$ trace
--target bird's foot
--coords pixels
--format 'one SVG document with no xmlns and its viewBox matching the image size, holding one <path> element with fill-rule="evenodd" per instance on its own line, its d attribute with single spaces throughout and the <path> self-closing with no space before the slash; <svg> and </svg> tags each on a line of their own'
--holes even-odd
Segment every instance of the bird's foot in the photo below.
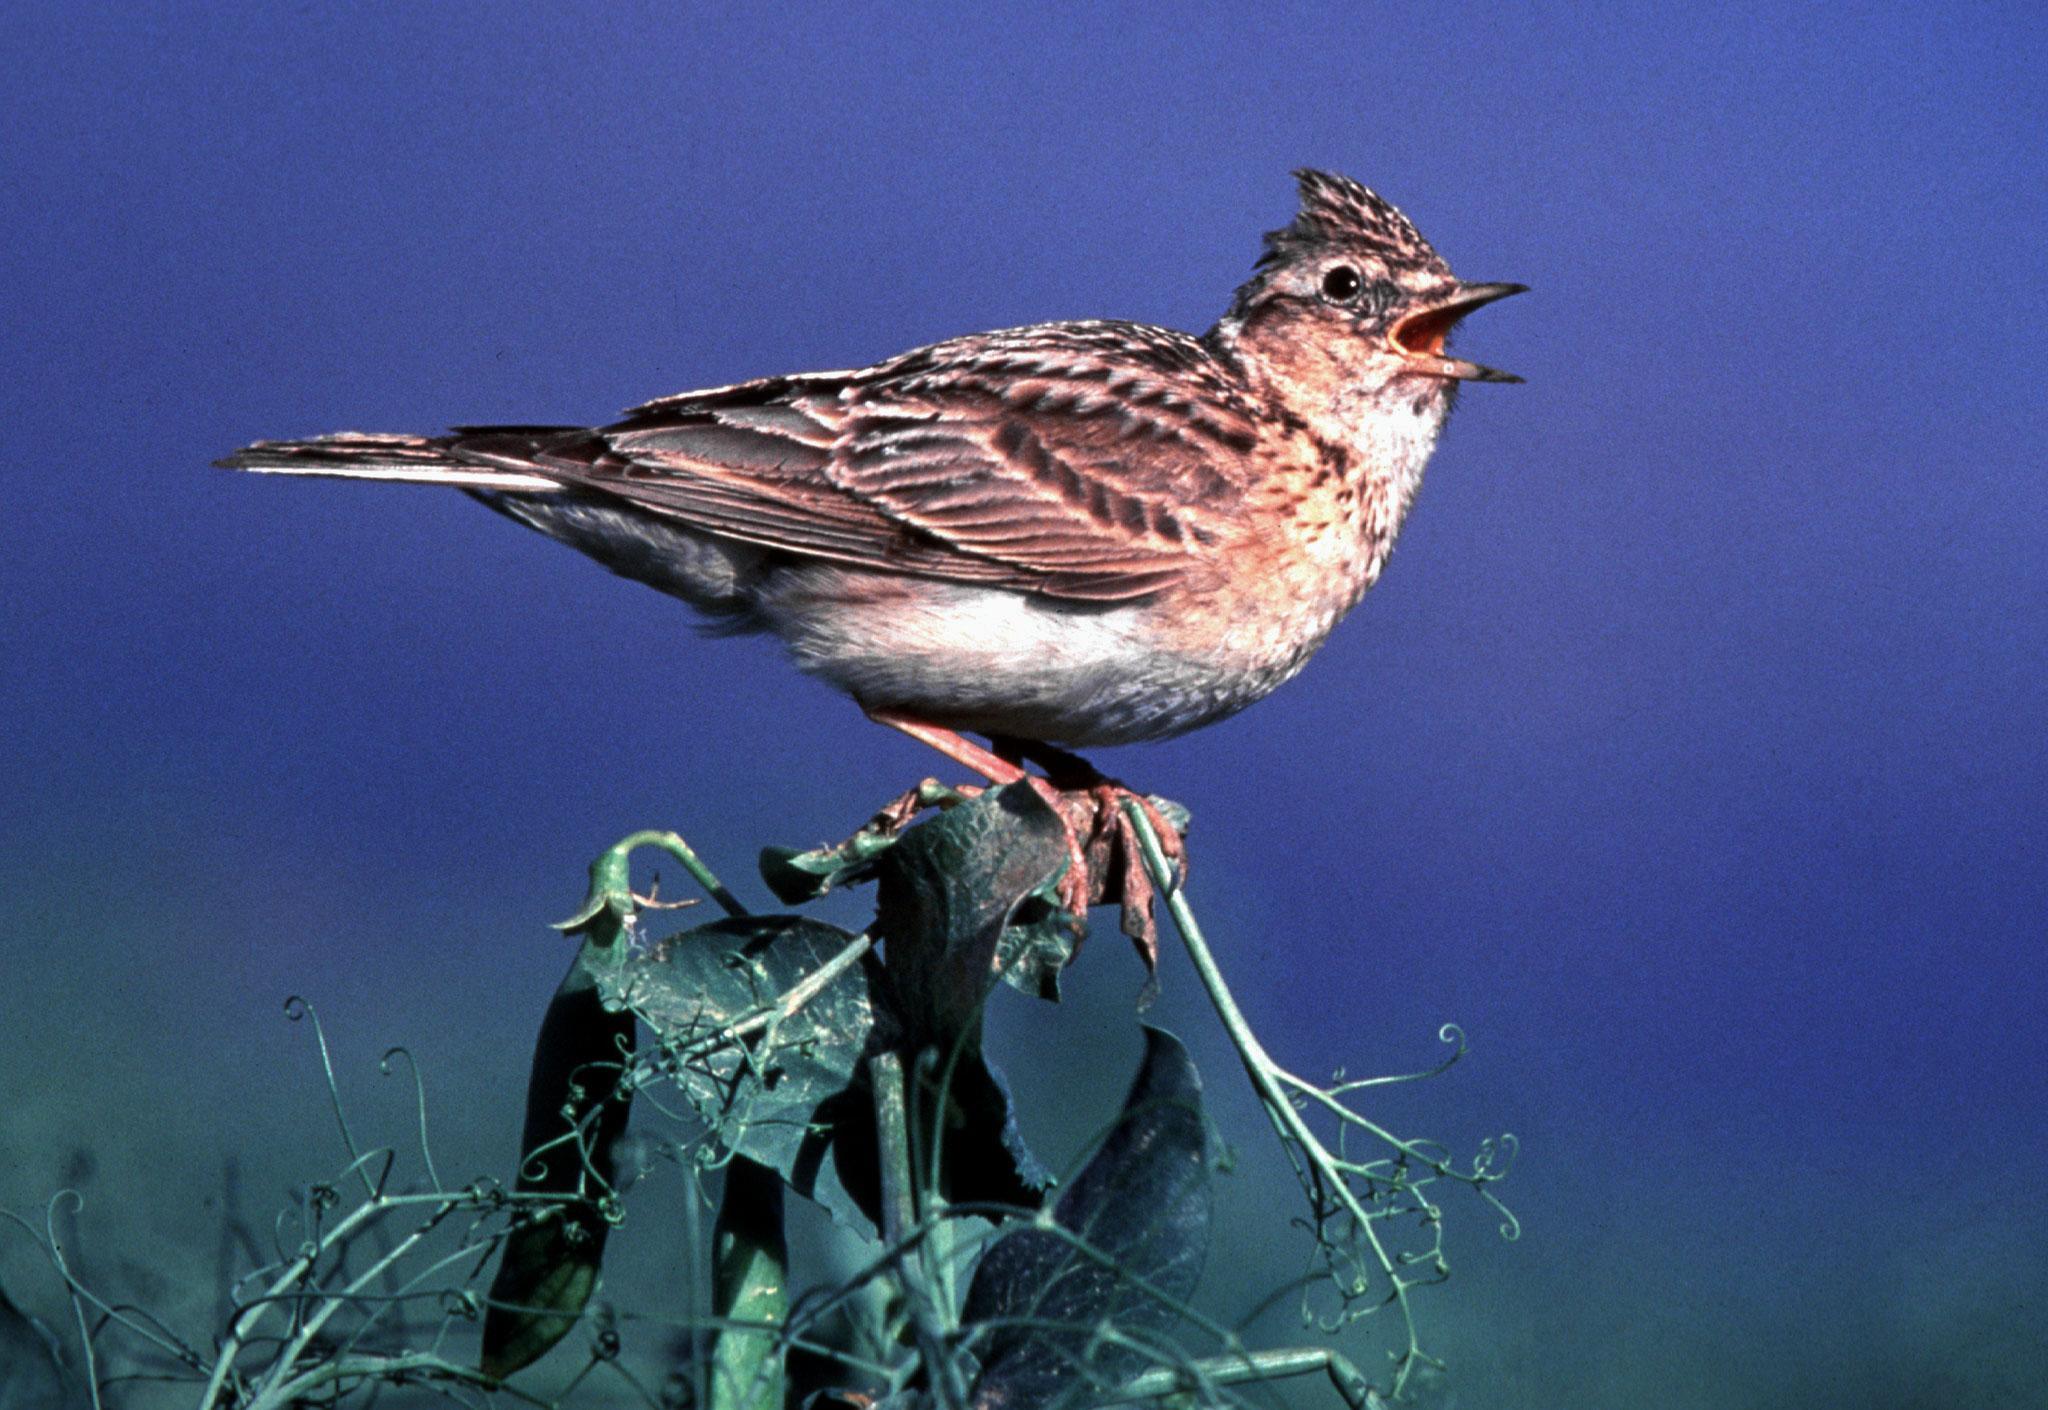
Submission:
<svg viewBox="0 0 2048 1410">
<path fill-rule="evenodd" d="M 1126 804 L 1140 808 L 1158 836 L 1179 884 L 1186 872 L 1185 813 L 1178 806 L 1140 794 L 1125 785 L 1097 774 L 1092 781 L 1063 785 L 1049 777 L 1032 777 L 1032 786 L 1058 814 L 1066 827 L 1070 864 L 1058 887 L 1061 906 L 1080 919 L 1092 905 L 1119 905 L 1121 930 L 1132 942 L 1149 971 L 1157 969 L 1159 945 L 1154 906 L 1156 890 Z"/>
<path fill-rule="evenodd" d="M 1180 883 L 1186 877 L 1185 810 L 1139 793 L 1105 776 L 1078 755 L 1034 741 L 996 737 L 991 750 L 979 747 L 952 730 L 892 711 L 869 711 L 872 718 L 912 736 L 999 786 L 1026 781 L 1059 816 L 1065 829 L 1069 864 L 1058 886 L 1058 902 L 1075 920 L 1077 934 L 1085 932 L 1085 918 L 1091 905 L 1120 905 L 1121 925 L 1150 971 L 1157 968 L 1158 938 L 1154 914 L 1155 888 L 1145 864 L 1143 852 L 1125 809 L 1128 802 L 1144 810 Z M 875 821 L 888 820 L 897 831 L 929 801 L 929 790 L 938 786 L 929 779 L 885 808 Z M 1043 775 L 1028 774 L 1022 766 L 1027 759 L 1044 769 Z"/>
</svg>

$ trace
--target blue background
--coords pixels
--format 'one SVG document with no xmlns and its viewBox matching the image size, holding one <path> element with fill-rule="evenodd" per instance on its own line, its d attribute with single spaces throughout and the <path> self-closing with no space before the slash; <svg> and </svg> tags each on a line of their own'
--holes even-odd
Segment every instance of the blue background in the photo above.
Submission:
<svg viewBox="0 0 2048 1410">
<path fill-rule="evenodd" d="M 1 17 L 0 160 L 0 936 L 6 976 L 0 1202 L 28 1208 L 67 1179 L 88 1189 L 82 1236 L 112 1276 L 211 1250 L 223 1156 L 241 1161 L 257 1208 L 335 1163 L 309 1047 L 277 1010 L 293 990 L 320 1002 L 350 1089 L 403 1128 L 404 1104 L 369 1072 L 387 1043 L 408 1042 L 426 1067 L 445 1163 L 508 1164 L 532 1028 L 568 954 L 541 925 L 574 905 L 590 854 L 632 827 L 677 825 L 737 884 L 759 844 L 835 838 L 936 761 L 781 663 L 771 642 L 697 640 L 682 610 L 446 493 L 226 476 L 206 462 L 254 437 L 511 420 L 598 420 L 651 395 L 779 371 L 852 365 L 975 328 L 1100 315 L 1206 329 L 1292 202 L 1291 166 L 1345 171 L 1399 202 L 1462 274 L 1536 289 L 1473 320 L 1461 346 L 1530 383 L 1467 392 L 1386 578 L 1299 681 L 1242 717 L 1178 742 L 1103 753 L 1098 763 L 1195 811 L 1195 899 L 1268 1045 L 1304 1073 L 1422 1066 L 1447 1019 L 1472 1035 L 1470 1059 L 1388 1110 L 1462 1150 L 1506 1127 L 1526 1146 L 1507 1194 L 1527 1232 L 1504 1245 L 1477 1204 L 1447 1199 L 1454 1280 L 1418 1307 L 1457 1406 L 2041 1404 L 2048 1092 L 2048 758 L 2048 345 L 2048 21 L 2039 5 L 1504 9 L 1490 6 L 1068 11 L 832 8 L 686 14 L 666 6 L 24 6 Z M 995 1036 L 1033 1129 L 1056 1156 L 1127 1080 L 1139 969 L 1105 923 L 1055 1013 L 1008 1003 Z M 1303 1248 L 1259 1182 L 1287 1179 L 1173 953 L 1161 1013 L 1196 1042 L 1241 1166 L 1210 1284 L 1221 1309 L 1296 1271 Z M 11 1289 L 38 1277 L 17 1245 L 0 1258 Z"/>
</svg>

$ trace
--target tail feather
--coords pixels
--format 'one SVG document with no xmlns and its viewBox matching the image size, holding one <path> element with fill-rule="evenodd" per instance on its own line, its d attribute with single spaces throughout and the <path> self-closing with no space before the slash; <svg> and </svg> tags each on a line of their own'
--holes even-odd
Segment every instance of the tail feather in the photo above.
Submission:
<svg viewBox="0 0 2048 1410">
<path fill-rule="evenodd" d="M 221 467 L 258 473 L 316 476 L 541 493 L 561 490 L 559 481 L 499 464 L 480 463 L 461 454 L 458 437 L 431 438 L 407 435 L 347 432 L 301 440 L 257 442 L 214 463 Z"/>
</svg>

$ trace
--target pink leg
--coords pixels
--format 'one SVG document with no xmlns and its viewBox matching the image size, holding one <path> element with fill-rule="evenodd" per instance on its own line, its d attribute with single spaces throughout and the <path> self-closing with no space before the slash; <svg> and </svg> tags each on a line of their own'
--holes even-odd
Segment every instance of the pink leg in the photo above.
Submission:
<svg viewBox="0 0 2048 1410">
<path fill-rule="evenodd" d="M 897 712 L 872 710 L 867 712 L 870 719 L 904 733 L 998 785 L 1005 785 L 1025 779 L 1026 774 L 1022 768 L 969 741 L 958 733 Z"/>
</svg>

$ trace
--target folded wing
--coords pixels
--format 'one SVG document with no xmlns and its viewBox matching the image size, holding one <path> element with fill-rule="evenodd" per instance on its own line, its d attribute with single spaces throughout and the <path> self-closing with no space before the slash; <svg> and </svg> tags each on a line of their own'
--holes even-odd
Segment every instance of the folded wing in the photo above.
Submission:
<svg viewBox="0 0 2048 1410">
<path fill-rule="evenodd" d="M 1251 443 L 1249 423 L 1227 397 L 1192 393 L 1176 367 L 1112 354 L 1135 346 L 1120 325 L 1056 325 L 925 349 L 865 371 L 772 379 L 649 403 L 610 427 L 546 440 L 477 428 L 455 442 L 464 459 L 552 478 L 727 537 L 845 563 L 1087 602 L 1126 602 L 1208 579 L 1243 487 L 1238 460 Z"/>
</svg>

